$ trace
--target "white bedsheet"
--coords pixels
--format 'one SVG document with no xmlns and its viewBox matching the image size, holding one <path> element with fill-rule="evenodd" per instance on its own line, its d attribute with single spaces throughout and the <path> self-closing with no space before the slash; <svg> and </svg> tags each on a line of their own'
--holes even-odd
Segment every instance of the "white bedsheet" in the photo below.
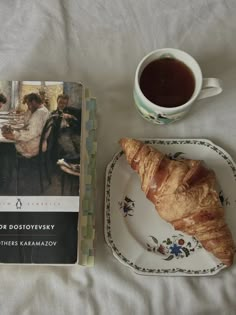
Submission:
<svg viewBox="0 0 236 315">
<path fill-rule="evenodd" d="M 236 91 L 235 87 L 236 75 L 236 2 L 232 0 L 168 0 L 122 0 L 118 1 L 104 0 L 67 0 L 63 1 L 49 0 L 9 0 L 0 2 L 0 79 L 51 80 L 81 80 L 89 86 L 98 101 L 98 118 L 99 122 L 98 143 L 98 170 L 96 264 L 92 270 L 80 267 L 44 267 L 0 266 L 0 314 L 5 315 L 104 314 L 120 315 L 133 314 L 137 315 L 156 314 L 211 315 L 220 314 L 231 315 L 236 313 L 236 265 L 230 269 L 211 277 L 174 277 L 140 276 L 135 274 L 116 260 L 105 243 L 103 234 L 104 176 L 105 167 L 118 148 L 117 140 L 122 136 L 145 137 L 200 137 L 209 138 L 227 150 L 236 161 Z M 180 48 L 190 53 L 199 61 L 205 77 L 220 77 L 224 83 L 224 92 L 219 96 L 199 102 L 187 118 L 167 127 L 152 125 L 140 118 L 133 105 L 132 88 L 135 68 L 140 59 L 151 50 L 164 47 Z"/>
</svg>

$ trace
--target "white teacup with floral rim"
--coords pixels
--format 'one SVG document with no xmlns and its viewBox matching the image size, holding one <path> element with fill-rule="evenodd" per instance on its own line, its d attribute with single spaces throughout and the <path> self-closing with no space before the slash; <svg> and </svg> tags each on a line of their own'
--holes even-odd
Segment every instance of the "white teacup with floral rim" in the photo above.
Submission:
<svg viewBox="0 0 236 315">
<path fill-rule="evenodd" d="M 214 78 L 203 78 L 200 67 L 194 58 L 187 53 L 178 49 L 168 48 L 162 48 L 154 51 L 145 56 L 140 62 L 136 70 L 134 86 L 134 98 L 136 107 L 143 118 L 156 124 L 168 124 L 178 120 L 184 117 L 194 104 L 196 100 L 197 100 L 216 95 L 222 92 L 222 87 L 221 80 Z M 148 99 L 141 90 L 140 83 L 140 78 L 144 69 L 152 62 L 162 58 L 170 58 L 181 62 L 191 70 L 195 83 L 192 95 L 185 103 L 175 107 L 167 107 L 156 104 Z"/>
</svg>

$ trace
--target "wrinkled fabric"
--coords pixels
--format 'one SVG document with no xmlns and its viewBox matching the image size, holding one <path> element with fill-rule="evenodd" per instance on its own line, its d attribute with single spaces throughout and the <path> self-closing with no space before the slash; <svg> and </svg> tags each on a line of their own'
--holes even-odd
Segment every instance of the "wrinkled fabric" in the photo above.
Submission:
<svg viewBox="0 0 236 315">
<path fill-rule="evenodd" d="M 140 315 L 149 314 L 168 315 L 173 314 L 190 315 L 234 315 L 236 310 L 236 265 L 211 277 L 189 277 L 139 276 L 116 260 L 105 243 L 103 234 L 104 182 L 105 167 L 119 147 L 118 140 L 122 136 L 143 137 L 151 137 L 208 138 L 228 151 L 236 161 L 235 87 L 236 71 L 236 25 L 235 21 L 236 5 L 235 0 L 168 0 L 122 0 L 118 1 L 102 0 L 67 0 L 63 1 L 49 0 L 9 0 L 0 2 L 0 67 L 1 79 L 16 80 L 56 80 L 81 81 L 90 87 L 92 95 L 97 96 L 98 108 L 98 138 L 96 232 L 96 262 L 95 268 L 39 266 L 0 266 L 0 315 L 42 315 L 60 314 L 71 315 L 86 314 Z M 155 126 L 145 121 L 140 117 L 133 104 L 132 90 L 136 66 L 142 57 L 152 50 L 165 47 L 179 48 L 186 51 L 198 60 L 203 72 L 204 77 L 217 77 L 223 79 L 224 91 L 219 96 L 199 101 L 185 119 L 168 126 Z"/>
</svg>

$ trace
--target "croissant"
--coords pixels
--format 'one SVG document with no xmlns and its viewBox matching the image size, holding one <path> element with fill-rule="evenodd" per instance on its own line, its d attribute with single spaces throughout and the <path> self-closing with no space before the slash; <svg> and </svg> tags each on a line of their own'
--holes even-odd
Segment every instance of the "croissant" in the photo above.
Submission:
<svg viewBox="0 0 236 315">
<path fill-rule="evenodd" d="M 121 138 L 120 144 L 126 156 L 128 162 L 131 166 L 139 175 L 141 179 L 141 187 L 147 197 L 154 205 L 160 216 L 167 222 L 172 224 L 174 228 L 194 237 L 201 242 L 202 246 L 216 257 L 227 266 L 232 265 L 234 257 L 235 247 L 232 235 L 224 219 L 224 210 L 221 204 L 218 194 L 215 189 L 216 179 L 214 172 L 206 167 L 203 161 L 193 160 L 173 160 L 169 158 L 149 145 L 144 144 L 140 141 L 128 138 Z"/>
</svg>

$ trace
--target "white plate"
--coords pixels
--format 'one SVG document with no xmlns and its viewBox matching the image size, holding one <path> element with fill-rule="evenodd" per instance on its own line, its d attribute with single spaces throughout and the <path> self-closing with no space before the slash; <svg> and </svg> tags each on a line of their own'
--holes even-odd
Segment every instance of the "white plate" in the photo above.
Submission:
<svg viewBox="0 0 236 315">
<path fill-rule="evenodd" d="M 152 203 L 147 199 L 141 189 L 141 184 L 138 174 L 131 169 L 126 160 L 123 152 L 119 151 L 114 157 L 107 167 L 106 176 L 105 199 L 105 222 L 104 229 L 106 241 L 111 248 L 114 256 L 121 262 L 133 269 L 136 273 L 148 275 L 181 275 L 185 276 L 190 275 L 194 276 L 211 275 L 215 274 L 226 267 L 221 262 L 210 253 L 206 251 L 196 239 L 181 232 L 175 231 L 173 227 L 160 218 Z M 173 158 L 188 158 L 200 160 L 204 160 L 208 166 L 215 171 L 220 186 L 219 191 L 221 201 L 226 211 L 226 220 L 233 234 L 234 240 L 236 240 L 236 213 L 235 209 L 236 197 L 236 166 L 231 157 L 225 151 L 208 140 L 200 139 L 164 139 L 150 140 L 145 140 L 145 142 L 157 148 L 164 153 L 168 154 Z"/>
</svg>

